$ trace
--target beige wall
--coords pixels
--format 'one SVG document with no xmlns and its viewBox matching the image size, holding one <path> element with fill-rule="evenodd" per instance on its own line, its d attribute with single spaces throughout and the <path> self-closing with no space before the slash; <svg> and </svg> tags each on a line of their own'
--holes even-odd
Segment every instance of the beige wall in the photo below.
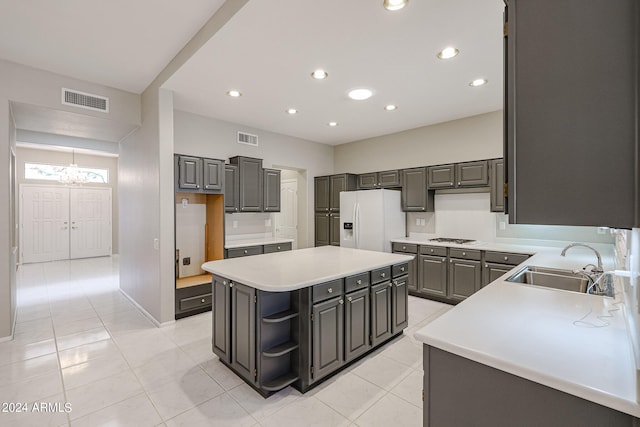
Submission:
<svg viewBox="0 0 640 427">
<path fill-rule="evenodd" d="M 117 177 L 118 159 L 114 157 L 99 156 L 75 153 L 75 162 L 81 167 L 92 167 L 108 169 L 109 177 L 109 184 L 90 183 L 86 185 L 92 187 L 106 187 L 112 189 L 112 253 L 117 254 L 119 249 L 118 244 L 118 229 L 119 225 L 118 206 L 118 194 Z M 66 165 L 71 163 L 73 157 L 71 152 L 54 151 L 42 149 L 37 149 L 17 147 L 17 166 L 16 171 L 18 184 L 64 185 L 56 181 L 44 180 L 25 180 L 24 173 L 24 166 L 25 162 L 30 162 L 61 165 Z"/>
<path fill-rule="evenodd" d="M 334 157 L 335 173 L 360 173 L 447 163 L 503 157 L 503 133 L 502 110 L 387 135 L 335 146 Z"/>
</svg>

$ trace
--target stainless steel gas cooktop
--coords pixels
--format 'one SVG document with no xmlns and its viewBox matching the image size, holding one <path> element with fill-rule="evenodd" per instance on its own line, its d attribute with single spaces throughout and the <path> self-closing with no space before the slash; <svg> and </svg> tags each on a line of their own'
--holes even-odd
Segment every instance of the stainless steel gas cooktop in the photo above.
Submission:
<svg viewBox="0 0 640 427">
<path fill-rule="evenodd" d="M 475 242 L 475 240 L 471 239 L 448 238 L 443 238 L 439 237 L 441 238 L 433 238 L 428 241 L 432 241 L 444 243 L 450 243 L 463 244 Z"/>
</svg>

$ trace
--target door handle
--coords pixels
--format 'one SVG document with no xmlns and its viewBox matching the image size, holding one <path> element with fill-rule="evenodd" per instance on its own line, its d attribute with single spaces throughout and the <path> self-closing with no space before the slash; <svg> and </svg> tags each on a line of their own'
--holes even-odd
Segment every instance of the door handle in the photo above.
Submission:
<svg viewBox="0 0 640 427">
<path fill-rule="evenodd" d="M 73 229 L 77 229 L 79 227 L 72 226 L 71 228 Z"/>
</svg>

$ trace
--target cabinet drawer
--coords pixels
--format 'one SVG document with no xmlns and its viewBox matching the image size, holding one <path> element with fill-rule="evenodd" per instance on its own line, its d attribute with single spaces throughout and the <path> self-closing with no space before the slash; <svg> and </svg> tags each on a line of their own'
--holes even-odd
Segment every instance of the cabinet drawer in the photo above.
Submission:
<svg viewBox="0 0 640 427">
<path fill-rule="evenodd" d="M 284 251 L 288 251 L 292 250 L 292 244 L 291 242 L 288 242 L 284 243 L 272 244 L 264 245 L 264 254 L 271 253 Z"/>
<path fill-rule="evenodd" d="M 520 264 L 530 257 L 526 254 L 506 253 L 501 252 L 485 251 L 485 261 L 490 262 L 503 264 L 514 265 Z"/>
<path fill-rule="evenodd" d="M 369 272 L 364 272 L 366 273 L 361 273 L 353 276 L 345 277 L 345 292 L 349 292 L 369 286 L 370 284 Z"/>
<path fill-rule="evenodd" d="M 392 251 L 394 252 L 398 252 L 417 253 L 418 251 L 418 245 L 414 244 L 399 243 L 395 242 L 393 243 L 392 244 Z"/>
<path fill-rule="evenodd" d="M 179 307 L 180 311 L 189 310 L 202 307 L 210 306 L 212 302 L 212 293 L 206 293 L 208 294 L 199 295 L 187 298 L 184 298 L 179 301 Z"/>
<path fill-rule="evenodd" d="M 251 246 L 249 247 L 233 248 L 227 250 L 227 258 L 233 258 L 247 256 L 258 255 L 263 253 L 263 246 Z"/>
<path fill-rule="evenodd" d="M 386 267 L 385 267 L 371 271 L 371 285 L 375 284 L 391 279 L 391 267 L 390 266 Z"/>
<path fill-rule="evenodd" d="M 312 290 L 312 299 L 313 303 L 315 303 L 331 297 L 342 295 L 344 288 L 343 279 L 338 279 L 336 280 L 320 284 L 314 286 Z"/>
<path fill-rule="evenodd" d="M 394 278 L 399 277 L 405 275 L 407 275 L 409 271 L 409 263 L 407 262 L 405 263 L 398 264 L 392 266 L 392 277 Z"/>
<path fill-rule="evenodd" d="M 420 246 L 420 254 L 428 255 L 441 256 L 446 257 L 447 255 L 447 247 L 435 246 Z"/>
<path fill-rule="evenodd" d="M 466 259 L 473 260 L 481 260 L 481 251 L 477 250 L 471 250 L 456 248 L 450 248 L 449 254 L 450 258 Z"/>
</svg>

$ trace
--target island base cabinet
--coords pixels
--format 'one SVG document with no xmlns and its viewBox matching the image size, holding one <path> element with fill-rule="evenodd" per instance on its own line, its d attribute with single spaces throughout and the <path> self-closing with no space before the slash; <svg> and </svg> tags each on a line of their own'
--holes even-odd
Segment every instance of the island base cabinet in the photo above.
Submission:
<svg viewBox="0 0 640 427">
<path fill-rule="evenodd" d="M 345 308 L 345 361 L 348 362 L 367 352 L 371 348 L 370 341 L 370 330 L 369 326 L 370 320 L 370 298 L 369 287 L 359 291 L 353 292 L 346 295 Z"/>
<path fill-rule="evenodd" d="M 408 292 L 409 288 L 408 283 L 408 276 L 406 275 L 394 279 L 392 283 L 392 303 L 393 307 L 392 312 L 392 335 L 405 329 L 408 325 Z"/>
<path fill-rule="evenodd" d="M 372 346 L 376 346 L 381 343 L 389 339 L 392 335 L 392 282 L 388 281 L 371 286 L 371 340 Z"/>
<path fill-rule="evenodd" d="M 423 345 L 423 388 L 424 386 L 423 427 L 449 426 L 504 427 L 516 426 L 521 427 L 564 427 L 569 426 L 592 427 L 631 427 L 640 425 L 640 420 L 629 415 L 563 392 L 427 345 Z"/>
<path fill-rule="evenodd" d="M 231 340 L 232 344 L 231 359 L 231 365 L 238 374 L 248 381 L 255 382 L 257 378 L 256 363 L 255 313 L 256 295 L 256 289 L 241 284 L 232 282 L 230 285 L 231 291 L 231 310 L 233 314 L 231 317 Z"/>
<path fill-rule="evenodd" d="M 312 357 L 313 363 L 311 371 L 313 380 L 316 381 L 339 368 L 343 364 L 344 322 L 344 314 L 343 307 L 344 301 L 341 296 L 318 304 L 313 305 L 313 355 Z"/>
<path fill-rule="evenodd" d="M 217 276 L 213 276 L 212 283 L 212 290 L 213 300 L 212 304 L 213 310 L 212 321 L 213 325 L 212 332 L 212 345 L 213 353 L 217 355 L 222 362 L 230 363 L 230 357 L 231 351 L 230 342 L 231 322 L 230 309 L 230 289 L 228 280 Z"/>
</svg>

